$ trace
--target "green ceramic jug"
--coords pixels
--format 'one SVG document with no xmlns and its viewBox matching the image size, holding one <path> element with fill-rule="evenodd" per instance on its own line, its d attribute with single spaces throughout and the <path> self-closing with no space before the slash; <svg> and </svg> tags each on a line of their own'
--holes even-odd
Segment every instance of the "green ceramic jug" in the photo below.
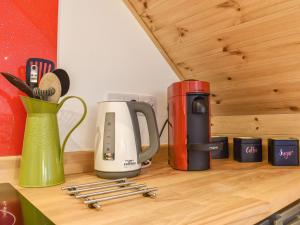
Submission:
<svg viewBox="0 0 300 225">
<path fill-rule="evenodd" d="M 65 97 L 59 104 L 49 102 L 24 96 L 20 96 L 27 112 L 26 124 L 25 128 L 21 163 L 19 180 L 20 186 L 27 187 L 43 187 L 57 185 L 64 182 L 64 172 L 63 157 L 64 149 L 68 139 L 73 131 L 75 130 L 84 119 L 87 112 L 87 108 L 85 103 L 81 98 L 74 96 Z M 73 98 L 78 99 L 83 104 L 84 110 L 82 117 L 66 136 L 61 147 L 60 143 L 57 117 L 57 113 L 65 102 L 65 101 Z"/>
</svg>

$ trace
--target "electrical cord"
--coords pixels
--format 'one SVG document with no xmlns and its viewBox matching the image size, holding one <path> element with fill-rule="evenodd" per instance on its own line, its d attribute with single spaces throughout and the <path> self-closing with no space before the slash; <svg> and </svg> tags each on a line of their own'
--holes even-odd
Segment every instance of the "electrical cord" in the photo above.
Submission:
<svg viewBox="0 0 300 225">
<path fill-rule="evenodd" d="M 168 122 L 168 119 L 166 119 L 160 131 L 159 135 L 160 139 L 166 126 Z"/>
<path fill-rule="evenodd" d="M 152 159 L 150 159 L 142 163 L 142 169 L 145 168 L 149 167 L 152 163 L 152 160 L 151 162 Z"/>
<path fill-rule="evenodd" d="M 168 119 L 166 119 L 159 133 L 159 137 L 160 139 L 166 126 L 168 122 Z M 151 159 L 149 160 L 148 160 L 142 163 L 142 168 L 144 168 L 148 167 L 152 164 L 151 160 L 153 160 Z"/>
</svg>

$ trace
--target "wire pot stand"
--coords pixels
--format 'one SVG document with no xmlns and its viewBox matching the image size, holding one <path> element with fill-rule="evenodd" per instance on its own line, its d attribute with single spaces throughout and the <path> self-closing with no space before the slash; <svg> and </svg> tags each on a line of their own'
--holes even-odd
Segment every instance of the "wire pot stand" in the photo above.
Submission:
<svg viewBox="0 0 300 225">
<path fill-rule="evenodd" d="M 75 197 L 77 199 L 83 199 L 84 204 L 86 204 L 89 208 L 93 208 L 100 209 L 103 202 L 118 199 L 136 195 L 141 195 L 145 197 L 156 198 L 158 189 L 157 187 L 150 188 L 143 184 L 137 184 L 128 180 L 127 178 L 123 178 L 119 179 L 100 181 L 75 185 L 62 187 L 62 190 L 68 194 Z"/>
</svg>

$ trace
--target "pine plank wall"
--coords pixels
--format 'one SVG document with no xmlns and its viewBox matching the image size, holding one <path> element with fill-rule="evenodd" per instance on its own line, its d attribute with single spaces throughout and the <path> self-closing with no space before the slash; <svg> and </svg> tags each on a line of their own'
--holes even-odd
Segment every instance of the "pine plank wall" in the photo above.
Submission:
<svg viewBox="0 0 300 225">
<path fill-rule="evenodd" d="M 268 137 L 295 137 L 300 139 L 300 4 L 300 0 L 161 0 L 124 0 L 128 7 L 148 34 L 180 79 L 197 79 L 211 82 L 212 130 L 213 135 L 240 136 L 255 136 L 264 138 L 264 146 Z"/>
</svg>

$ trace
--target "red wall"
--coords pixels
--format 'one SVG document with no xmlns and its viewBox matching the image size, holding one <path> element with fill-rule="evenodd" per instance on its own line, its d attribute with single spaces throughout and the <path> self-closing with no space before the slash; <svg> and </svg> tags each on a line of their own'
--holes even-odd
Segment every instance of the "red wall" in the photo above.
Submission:
<svg viewBox="0 0 300 225">
<path fill-rule="evenodd" d="M 26 60 L 31 57 L 38 57 L 53 60 L 56 64 L 57 44 L 57 29 L 58 7 L 58 0 L 0 0 L 0 71 L 9 72 L 25 80 L 25 68 Z M 7 155 L 17 155 L 21 154 L 24 128 L 26 116 L 23 106 L 19 98 L 20 92 L 2 77 L 0 77 L 0 156 Z"/>
</svg>

